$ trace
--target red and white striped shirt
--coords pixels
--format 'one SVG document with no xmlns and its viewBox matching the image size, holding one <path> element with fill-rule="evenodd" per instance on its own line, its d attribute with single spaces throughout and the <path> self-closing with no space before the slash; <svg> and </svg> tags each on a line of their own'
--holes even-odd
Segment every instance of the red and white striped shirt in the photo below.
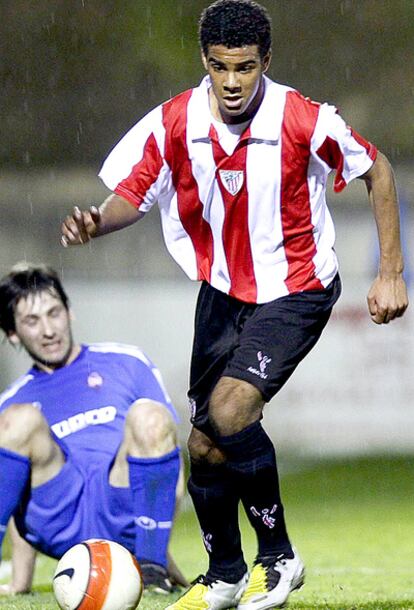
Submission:
<svg viewBox="0 0 414 610">
<path fill-rule="evenodd" d="M 375 160 L 376 149 L 344 123 L 332 105 L 315 103 L 289 87 L 278 84 L 265 77 L 265 94 L 257 113 L 245 130 L 232 154 L 222 149 L 210 110 L 208 96 L 210 81 L 207 76 L 197 88 L 186 91 L 154 109 L 135 125 L 111 151 L 99 174 L 106 186 L 146 213 L 156 201 L 159 205 L 165 242 L 170 253 L 191 279 L 207 281 L 217 289 L 245 302 L 265 303 L 293 292 L 323 288 L 328 285 L 337 272 L 337 259 L 333 249 L 335 236 L 332 220 L 325 201 L 327 175 L 333 170 L 337 171 L 333 187 L 339 192 L 352 179 L 365 173 Z"/>
</svg>

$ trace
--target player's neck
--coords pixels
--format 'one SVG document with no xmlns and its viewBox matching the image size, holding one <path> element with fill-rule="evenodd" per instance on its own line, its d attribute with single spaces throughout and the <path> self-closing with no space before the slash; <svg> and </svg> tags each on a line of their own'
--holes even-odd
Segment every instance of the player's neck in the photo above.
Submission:
<svg viewBox="0 0 414 610">
<path fill-rule="evenodd" d="M 48 374 L 51 374 L 57 370 L 67 366 L 71 364 L 79 355 L 82 349 L 80 344 L 73 344 L 67 356 L 64 360 L 56 364 L 52 365 L 40 361 L 35 358 L 34 361 L 35 366 L 40 370 Z"/>
</svg>

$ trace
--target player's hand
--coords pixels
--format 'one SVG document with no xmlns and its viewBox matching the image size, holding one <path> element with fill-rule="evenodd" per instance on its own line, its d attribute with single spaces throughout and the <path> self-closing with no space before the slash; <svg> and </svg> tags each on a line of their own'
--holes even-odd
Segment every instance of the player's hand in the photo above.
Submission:
<svg viewBox="0 0 414 610">
<path fill-rule="evenodd" d="M 11 584 L 3 584 L 1 585 L 0 586 L 0 596 L 16 595 L 16 592 L 12 586 Z"/>
<path fill-rule="evenodd" d="M 392 320 L 403 315 L 408 306 L 408 300 L 406 284 L 401 274 L 383 275 L 379 274 L 374 281 L 369 292 L 367 297 L 368 307 L 372 321 L 378 324 L 387 324 Z"/>
<path fill-rule="evenodd" d="M 81 211 L 79 207 L 75 206 L 71 215 L 68 215 L 63 222 L 61 226 L 61 242 L 62 246 L 67 247 L 71 245 L 85 244 L 98 234 L 99 225 L 101 221 L 101 215 L 99 209 L 92 205 L 89 210 Z"/>
</svg>

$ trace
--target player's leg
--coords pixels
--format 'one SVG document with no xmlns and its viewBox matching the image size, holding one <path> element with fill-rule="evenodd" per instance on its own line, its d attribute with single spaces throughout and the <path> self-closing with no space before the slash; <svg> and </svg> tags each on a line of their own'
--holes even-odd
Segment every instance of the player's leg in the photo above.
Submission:
<svg viewBox="0 0 414 610">
<path fill-rule="evenodd" d="M 126 421 L 124 438 L 110 473 L 110 484 L 114 486 L 131 486 L 136 533 L 135 540 L 135 553 L 142 567 L 145 584 L 154 586 L 164 592 L 169 592 L 172 588 L 167 571 L 169 561 L 168 554 L 168 546 L 176 507 L 177 495 L 183 494 L 183 479 L 180 454 L 177 444 L 177 434 L 176 425 L 171 414 L 165 406 L 154 401 L 141 399 L 135 402 L 129 410 Z M 175 575 L 185 581 L 177 569 Z"/>
<path fill-rule="evenodd" d="M 193 501 L 202 532 L 204 544 L 209 557 L 209 568 L 205 576 L 199 576 L 190 589 L 166 610 L 186 610 L 190 608 L 208 608 L 215 610 L 234 607 L 238 602 L 247 584 L 247 567 L 243 558 L 238 520 L 238 511 L 239 497 L 234 486 L 234 479 L 227 470 L 223 453 L 208 436 L 194 427 L 191 432 L 188 444 L 191 461 L 191 474 L 188 484 L 188 489 Z"/>
<path fill-rule="evenodd" d="M 259 547 L 258 552 L 260 556 L 277 555 L 283 554 L 292 558 L 293 553 L 286 529 L 283 506 L 281 500 L 275 450 L 272 442 L 262 426 L 261 421 L 264 402 L 262 394 L 256 387 L 245 381 L 229 377 L 222 377 L 217 384 L 211 396 L 209 409 L 210 421 L 216 432 L 216 442 L 226 456 L 228 469 L 237 483 L 240 496 L 246 508 L 247 515 L 257 534 Z"/>
<path fill-rule="evenodd" d="M 264 608 L 275 607 L 285 602 L 289 592 L 303 583 L 303 564 L 292 548 L 286 529 L 283 506 L 280 493 L 279 480 L 274 446 L 260 423 L 264 403 L 262 395 L 258 389 L 247 382 L 229 377 L 221 377 L 210 399 L 210 420 L 217 433 L 216 440 L 218 445 L 227 456 L 227 467 L 236 483 L 248 517 L 256 533 L 258 542 L 258 553 L 256 563 L 249 580 L 248 586 L 239 604 L 238 608 Z M 273 591 L 273 599 L 266 599 L 267 590 Z M 257 593 L 252 606 L 249 593 Z"/>
<path fill-rule="evenodd" d="M 339 296 L 340 283 L 338 278 L 326 289 L 294 294 L 259 307 L 247 318 L 239 337 L 239 343 L 210 401 L 210 417 L 217 434 L 216 442 L 228 456 L 229 467 L 235 472 L 240 482 L 241 499 L 258 538 L 258 556 L 246 590 L 239 605 L 239 610 L 259 610 L 284 604 L 290 592 L 302 585 L 304 569 L 302 562 L 291 546 L 287 535 L 279 489 L 275 452 L 273 445 L 256 416 L 260 399 L 250 401 L 245 394 L 235 389 L 237 381 L 255 387 L 261 398 L 268 402 L 281 388 L 301 361 L 317 342 L 329 318 L 333 305 Z"/>
<path fill-rule="evenodd" d="M 203 282 L 200 290 L 196 312 L 189 394 L 194 427 L 191 432 L 188 445 L 190 457 L 190 475 L 188 487 L 203 535 L 203 541 L 209 557 L 209 567 L 205 576 L 201 576 L 187 593 L 167 610 L 183 610 L 189 607 L 218 609 L 234 607 L 239 601 L 247 582 L 247 567 L 243 557 L 238 520 L 239 493 L 225 463 L 225 457 L 213 440 L 214 434 L 208 419 L 208 404 L 211 393 L 222 373 L 232 352 L 237 344 L 237 319 L 240 312 L 236 302 Z"/>
<path fill-rule="evenodd" d="M 65 461 L 64 456 L 58 446 L 50 435 L 49 426 L 39 410 L 31 404 L 10 405 L 0 415 L 0 483 L 2 491 L 0 495 L 0 540 L 4 535 L 7 523 L 20 501 L 29 479 L 32 487 L 37 487 L 55 477 L 61 469 Z"/>
</svg>

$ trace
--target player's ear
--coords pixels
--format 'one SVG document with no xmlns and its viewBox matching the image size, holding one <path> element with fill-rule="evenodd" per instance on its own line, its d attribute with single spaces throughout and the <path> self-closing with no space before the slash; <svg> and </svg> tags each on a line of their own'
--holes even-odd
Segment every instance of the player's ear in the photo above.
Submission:
<svg viewBox="0 0 414 610">
<path fill-rule="evenodd" d="M 16 332 L 9 332 L 7 336 L 7 338 L 10 344 L 14 345 L 12 346 L 16 346 L 20 345 L 20 340 Z"/>
<path fill-rule="evenodd" d="M 201 50 L 201 57 L 203 65 L 206 71 L 208 71 L 208 62 L 206 57 L 203 50 L 202 52 Z"/>
<path fill-rule="evenodd" d="M 267 54 L 265 55 L 261 61 L 262 67 L 262 73 L 268 72 L 267 71 L 270 65 L 271 61 L 272 54 L 270 50 L 269 50 Z"/>
</svg>

